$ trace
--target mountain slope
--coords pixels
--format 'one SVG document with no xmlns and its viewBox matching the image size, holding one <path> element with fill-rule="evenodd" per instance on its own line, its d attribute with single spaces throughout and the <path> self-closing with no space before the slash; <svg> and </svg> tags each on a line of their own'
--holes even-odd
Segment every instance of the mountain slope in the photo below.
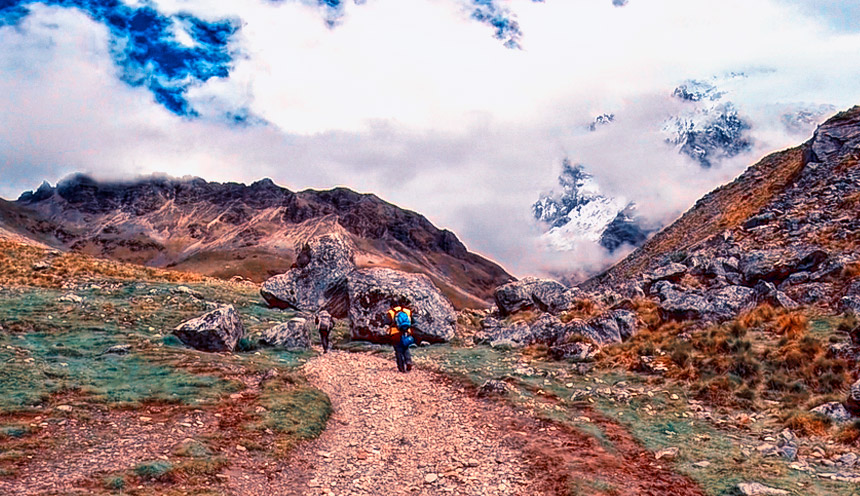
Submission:
<svg viewBox="0 0 860 496">
<path fill-rule="evenodd" d="M 635 252 L 603 273 L 590 279 L 580 286 L 590 290 L 601 284 L 616 285 L 635 280 L 674 258 L 688 258 L 699 254 L 718 255 L 722 252 L 743 256 L 752 252 L 769 251 L 774 257 L 785 259 L 820 249 L 832 261 L 842 260 L 842 265 L 855 258 L 860 247 L 860 223 L 857 219 L 860 212 L 860 106 L 835 116 L 820 126 L 811 140 L 798 147 L 771 154 L 749 168 L 735 180 L 706 195 L 678 220 L 654 236 Z"/>
<path fill-rule="evenodd" d="M 239 275 L 258 281 L 289 269 L 293 262 L 295 245 L 323 232 L 342 230 L 349 234 L 361 251 L 357 262 L 363 266 L 384 266 L 428 274 L 458 306 L 485 306 L 494 287 L 512 279 L 502 268 L 490 261 L 468 251 L 452 232 L 438 229 L 420 214 L 401 209 L 376 197 L 342 188 L 325 191 L 308 190 L 296 193 L 276 185 L 268 178 L 249 185 L 233 183 L 220 184 L 199 179 L 179 179 L 156 177 L 125 183 L 100 183 L 81 174 L 62 180 L 55 188 L 45 183 L 37 191 L 24 193 L 13 205 L 15 210 L 28 219 L 21 227 L 54 245 L 93 255 L 157 267 L 170 267 L 224 278 Z"/>
</svg>

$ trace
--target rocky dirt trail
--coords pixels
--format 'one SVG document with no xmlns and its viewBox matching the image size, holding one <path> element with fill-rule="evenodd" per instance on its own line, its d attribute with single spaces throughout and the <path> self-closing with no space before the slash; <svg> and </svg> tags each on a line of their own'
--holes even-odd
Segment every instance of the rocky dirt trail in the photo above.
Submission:
<svg viewBox="0 0 860 496">
<path fill-rule="evenodd" d="M 291 488 L 286 494 L 388 495 L 510 495 L 571 494 L 569 470 L 581 471 L 582 478 L 607 477 L 622 494 L 661 495 L 694 495 L 703 494 L 692 482 L 653 463 L 654 457 L 635 443 L 619 442 L 619 451 L 608 453 L 581 433 L 536 420 L 500 402 L 477 398 L 473 392 L 434 373 L 417 368 L 406 374 L 397 373 L 392 356 L 335 351 L 311 360 L 303 367 L 312 384 L 326 392 L 331 398 L 334 410 L 327 429 L 319 439 L 301 446 L 292 456 L 291 465 L 296 470 L 288 480 L 278 480 L 278 487 Z M 612 436 L 619 441 L 626 435 L 617 432 Z"/>
</svg>

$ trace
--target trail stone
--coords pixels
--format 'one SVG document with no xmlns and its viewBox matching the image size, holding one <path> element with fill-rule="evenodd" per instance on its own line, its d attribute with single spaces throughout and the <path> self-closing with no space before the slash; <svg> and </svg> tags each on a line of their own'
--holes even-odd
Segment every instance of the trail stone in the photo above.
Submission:
<svg viewBox="0 0 860 496">
<path fill-rule="evenodd" d="M 373 268 L 353 271 L 349 276 L 348 285 L 349 317 L 351 321 L 351 338 L 386 344 L 389 343 L 388 330 L 384 320 L 388 310 L 395 305 L 407 306 L 412 309 L 414 335 L 417 340 L 437 343 L 449 341 L 455 336 L 456 314 L 451 303 L 439 290 L 426 275 L 409 273 L 383 268 Z"/>
<path fill-rule="evenodd" d="M 503 396 L 510 392 L 514 391 L 514 388 L 506 382 L 493 379 L 491 379 L 484 382 L 478 391 L 478 397 L 497 396 Z"/>
<path fill-rule="evenodd" d="M 550 348 L 550 354 L 555 360 L 569 359 L 578 362 L 590 361 L 598 354 L 599 348 L 595 345 L 590 343 L 576 342 L 577 343 L 560 344 Z"/>
<path fill-rule="evenodd" d="M 245 331 L 238 314 L 232 305 L 224 305 L 197 318 L 182 323 L 174 329 L 173 333 L 185 344 L 199 350 L 212 352 L 229 351 L 234 350 L 237 343 L 244 335 Z"/>
<path fill-rule="evenodd" d="M 347 277 L 355 268 L 354 254 L 356 249 L 346 235 L 335 232 L 313 238 L 296 248 L 296 266 L 284 274 L 275 276 L 264 282 L 260 290 L 262 296 L 270 306 L 315 312 L 324 307 L 335 317 L 342 318 L 347 315 Z"/>
<path fill-rule="evenodd" d="M 81 297 L 72 293 L 68 294 L 64 295 L 57 300 L 60 302 L 64 302 L 76 304 L 81 304 L 85 300 Z"/>
<path fill-rule="evenodd" d="M 737 488 L 740 493 L 745 496 L 776 496 L 789 495 L 790 493 L 785 490 L 774 488 L 755 482 L 746 482 L 738 484 Z"/>
<path fill-rule="evenodd" d="M 661 459 L 665 459 L 670 461 L 675 459 L 679 454 L 679 447 L 670 447 L 660 450 L 655 453 L 655 459 L 659 460 Z"/>
<path fill-rule="evenodd" d="M 292 319 L 285 323 L 280 324 L 264 331 L 260 341 L 264 345 L 289 349 L 306 349 L 311 347 L 310 336 L 307 326 L 306 319 L 297 317 Z"/>
</svg>

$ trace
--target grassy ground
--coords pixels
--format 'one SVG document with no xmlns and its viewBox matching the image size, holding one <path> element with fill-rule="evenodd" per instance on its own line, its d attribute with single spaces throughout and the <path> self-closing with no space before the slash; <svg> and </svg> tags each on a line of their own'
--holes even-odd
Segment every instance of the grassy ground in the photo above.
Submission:
<svg viewBox="0 0 860 496">
<path fill-rule="evenodd" d="M 296 442 L 316 436 L 323 430 L 332 408 L 326 395 L 308 386 L 295 369 L 314 353 L 256 348 L 255 337 L 264 329 L 294 317 L 293 313 L 266 308 L 254 285 L 233 284 L 196 276 L 94 260 L 78 255 L 56 255 L 42 249 L 5 243 L 2 247 L 0 278 L 0 483 L 13 481 L 26 472 L 30 460 L 64 456 L 52 451 L 64 441 L 57 437 L 66 421 L 98 430 L 95 418 L 121 419 L 149 415 L 152 410 L 177 418 L 193 414 L 220 421 L 218 429 L 193 440 L 184 448 L 176 448 L 167 458 L 136 462 L 120 470 L 77 475 L 89 478 L 88 489 L 92 494 L 223 494 L 218 476 L 235 461 L 225 454 L 244 443 L 262 465 L 280 460 Z M 183 346 L 170 332 L 180 322 L 198 316 L 220 304 L 232 304 L 238 310 L 249 337 L 242 343 L 246 351 L 226 354 L 201 353 Z M 105 353 L 114 346 L 128 347 L 122 353 Z M 32 269 L 41 262 L 49 268 Z"/>
<path fill-rule="evenodd" d="M 593 437 L 610 450 L 612 442 L 605 434 L 595 414 L 625 426 L 634 437 L 652 452 L 671 447 L 679 447 L 679 456 L 672 463 L 677 471 L 689 476 L 699 483 L 709 495 L 731 495 L 738 482 L 756 481 L 797 494 L 838 495 L 858 494 L 854 484 L 826 480 L 789 468 L 789 462 L 778 458 L 764 458 L 751 448 L 761 444 L 759 436 L 780 427 L 777 419 L 763 418 L 740 425 L 730 419 L 714 422 L 697 413 L 699 403 L 689 397 L 684 388 L 670 381 L 614 369 L 597 369 L 582 375 L 573 372 L 572 363 L 548 361 L 533 350 L 501 350 L 480 346 L 468 348 L 445 345 L 417 349 L 414 354 L 418 365 L 433 368 L 478 387 L 487 379 L 500 379 L 515 387 L 508 400 L 537 416 L 560 422 Z M 572 494 L 606 494 L 606 489 L 582 481 L 570 489 Z"/>
</svg>

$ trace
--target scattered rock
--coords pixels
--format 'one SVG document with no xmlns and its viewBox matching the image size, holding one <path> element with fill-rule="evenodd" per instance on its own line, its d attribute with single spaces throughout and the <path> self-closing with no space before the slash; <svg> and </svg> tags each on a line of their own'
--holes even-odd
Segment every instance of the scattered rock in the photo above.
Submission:
<svg viewBox="0 0 860 496">
<path fill-rule="evenodd" d="M 841 402 L 830 402 L 811 409 L 811 412 L 820 414 L 824 416 L 828 417 L 837 423 L 845 422 L 852 419 L 852 415 Z"/>
<path fill-rule="evenodd" d="M 790 298 L 783 292 L 778 290 L 772 282 L 760 281 L 754 287 L 755 298 L 758 303 L 768 303 L 776 307 L 780 307 L 791 310 L 799 307 L 799 305 Z"/>
<path fill-rule="evenodd" d="M 310 335 L 307 325 L 306 319 L 297 317 L 290 320 L 288 322 L 277 325 L 264 331 L 260 341 L 261 344 L 268 346 L 278 347 L 286 349 L 305 349 L 310 348 L 311 344 Z"/>
<path fill-rule="evenodd" d="M 60 405 L 56 407 L 56 410 L 64 412 L 69 412 L 73 410 L 73 407 L 69 405 Z"/>
<path fill-rule="evenodd" d="M 650 280 L 652 284 L 661 281 L 670 281 L 677 282 L 686 274 L 688 269 L 685 265 L 678 263 L 670 263 L 657 269 L 650 274 L 645 276 L 647 280 Z"/>
<path fill-rule="evenodd" d="M 425 475 L 424 479 L 425 483 L 430 484 L 435 483 L 439 478 L 437 474 L 433 473 L 429 473 Z"/>
<path fill-rule="evenodd" d="M 504 396 L 509 392 L 513 392 L 514 388 L 506 382 L 499 380 L 490 379 L 490 380 L 485 381 L 479 389 L 477 393 L 479 397 L 498 396 Z"/>
<path fill-rule="evenodd" d="M 36 262 L 31 266 L 32 270 L 37 271 L 43 271 L 48 269 L 52 266 L 49 263 L 45 262 Z"/>
<path fill-rule="evenodd" d="M 552 358 L 557 360 L 568 359 L 577 362 L 583 362 L 592 360 L 599 352 L 599 348 L 595 344 L 580 342 L 574 343 L 562 344 L 551 347 L 549 351 Z"/>
<path fill-rule="evenodd" d="M 669 461 L 674 460 L 679 454 L 679 447 L 670 447 L 657 451 L 655 454 L 655 459 L 659 460 L 661 459 L 665 459 Z"/>
<path fill-rule="evenodd" d="M 845 403 L 846 408 L 856 415 L 860 413 L 860 380 L 858 380 L 850 386 L 849 391 L 848 397 Z"/>
<path fill-rule="evenodd" d="M 82 304 L 84 300 L 83 298 L 79 296 L 72 293 L 69 293 L 64 295 L 57 300 L 60 302 L 64 302 L 76 304 Z"/>
<path fill-rule="evenodd" d="M 772 488 L 756 482 L 746 482 L 738 484 L 737 489 L 740 494 L 744 496 L 775 496 L 790 495 L 788 491 L 780 489 Z"/>
<path fill-rule="evenodd" d="M 685 291 L 667 281 L 660 281 L 653 286 L 652 293 L 657 295 L 660 301 L 658 306 L 664 319 L 669 320 L 694 320 L 702 318 L 708 312 L 710 305 L 704 297 L 691 291 Z"/>
<path fill-rule="evenodd" d="M 115 345 L 107 349 L 102 353 L 103 355 L 110 354 L 121 355 L 125 355 L 129 353 L 131 349 L 131 346 L 126 344 L 119 345 Z"/>
<path fill-rule="evenodd" d="M 456 325 L 456 313 L 448 300 L 426 275 L 409 273 L 383 268 L 355 270 L 349 275 L 348 285 L 349 317 L 351 321 L 351 334 L 353 339 L 359 339 L 379 343 L 389 343 L 388 328 L 384 321 L 386 313 L 393 305 L 405 305 L 412 309 L 414 326 L 413 331 L 417 341 L 446 342 L 454 337 Z"/>
<path fill-rule="evenodd" d="M 182 323 L 174 329 L 173 333 L 185 344 L 199 350 L 212 352 L 233 351 L 239 339 L 244 336 L 244 327 L 237 313 L 232 305 L 225 305 L 194 319 Z"/>
</svg>

